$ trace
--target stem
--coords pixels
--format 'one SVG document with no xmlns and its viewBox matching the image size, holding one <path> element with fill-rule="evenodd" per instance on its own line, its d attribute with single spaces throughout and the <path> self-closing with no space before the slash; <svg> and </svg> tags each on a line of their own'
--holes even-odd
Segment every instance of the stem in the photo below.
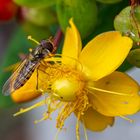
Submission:
<svg viewBox="0 0 140 140">
<path fill-rule="evenodd" d="M 136 19 L 134 14 L 135 8 L 136 6 L 140 5 L 140 0 L 130 0 L 131 8 L 131 9 L 130 13 L 133 21 L 135 25 L 134 26 L 136 27 L 139 38 L 140 38 L 140 31 L 138 25 L 138 23 Z M 140 42 L 137 42 L 137 45 L 140 45 Z"/>
<path fill-rule="evenodd" d="M 140 0 L 130 0 L 131 7 L 132 6 L 136 6 L 140 4 Z"/>
<path fill-rule="evenodd" d="M 59 28 L 56 33 L 54 37 L 53 43 L 55 48 L 55 53 L 60 43 L 63 36 L 63 34 L 60 28 Z"/>
</svg>

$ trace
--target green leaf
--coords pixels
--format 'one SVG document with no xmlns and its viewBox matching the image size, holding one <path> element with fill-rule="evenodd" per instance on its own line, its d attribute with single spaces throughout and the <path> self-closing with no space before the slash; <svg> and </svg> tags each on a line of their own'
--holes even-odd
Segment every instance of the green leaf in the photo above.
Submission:
<svg viewBox="0 0 140 140">
<path fill-rule="evenodd" d="M 125 7 L 116 17 L 114 21 L 114 26 L 116 30 L 121 32 L 125 35 L 129 35 L 131 39 L 132 38 L 135 42 L 140 42 L 139 33 L 140 26 L 137 20 L 133 18 L 132 19 L 131 10 L 131 6 L 127 6 L 129 7 Z"/>
<path fill-rule="evenodd" d="M 96 1 L 107 4 L 112 4 L 117 3 L 123 0 L 96 0 Z"/>
<path fill-rule="evenodd" d="M 132 65 L 126 60 L 125 60 L 121 66 L 116 70 L 123 72 L 124 72 L 132 68 L 134 66 Z"/>
<path fill-rule="evenodd" d="M 55 4 L 56 2 L 56 0 L 14 0 L 15 3 L 21 6 L 29 7 L 34 8 L 32 7 L 41 8 L 39 7 L 43 8 L 41 7 L 47 7 Z"/>
<path fill-rule="evenodd" d="M 0 79 L 0 87 L 1 91 L 0 98 L 0 105 L 1 109 L 3 107 L 8 107 L 14 105 L 14 104 L 11 99 L 10 96 L 6 96 L 2 95 L 2 87 L 4 83 L 8 78 L 11 74 L 11 72 L 4 72 L 4 69 L 9 66 L 15 63 L 20 61 L 19 57 L 18 56 L 19 53 L 26 53 L 28 50 L 29 46 L 31 46 L 31 44 L 29 44 L 29 42 L 23 32 L 20 28 L 18 28 L 10 42 L 3 59 L 3 62 L 0 67 L 1 78 Z"/>
<path fill-rule="evenodd" d="M 69 24 L 68 22 L 70 18 L 73 18 L 73 20 L 78 29 L 80 33 L 82 38 L 86 38 L 95 28 L 95 26 L 97 22 L 97 13 L 98 11 L 95 0 L 58 0 L 57 3 L 56 9 L 58 18 L 58 20 L 63 31 L 64 32 Z"/>
</svg>

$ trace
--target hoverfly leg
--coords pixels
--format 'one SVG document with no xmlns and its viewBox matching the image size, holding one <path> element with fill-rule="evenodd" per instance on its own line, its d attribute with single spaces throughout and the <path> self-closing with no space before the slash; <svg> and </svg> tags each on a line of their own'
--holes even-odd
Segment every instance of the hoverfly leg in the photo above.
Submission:
<svg viewBox="0 0 140 140">
<path fill-rule="evenodd" d="M 38 90 L 38 73 L 39 75 L 38 70 L 38 66 L 37 68 L 37 79 L 36 90 Z"/>
<path fill-rule="evenodd" d="M 41 63 L 40 64 L 45 67 L 46 67 L 47 62 L 43 60 L 39 62 Z"/>
<path fill-rule="evenodd" d="M 37 74 L 37 78 L 36 76 L 37 79 L 36 90 L 42 91 L 43 93 L 42 84 L 41 83 L 45 84 L 46 83 L 47 84 L 44 79 L 50 75 L 45 71 L 44 65 L 43 67 L 42 63 L 40 63 L 40 64 L 37 68 L 36 70 Z"/>
<path fill-rule="evenodd" d="M 37 79 L 36 90 L 39 90 L 39 85 L 38 87 L 39 81 L 38 82 L 39 75 L 39 70 L 43 72 L 44 74 L 44 71 L 40 68 L 40 64 L 37 68 L 37 78 L 36 76 Z"/>
</svg>

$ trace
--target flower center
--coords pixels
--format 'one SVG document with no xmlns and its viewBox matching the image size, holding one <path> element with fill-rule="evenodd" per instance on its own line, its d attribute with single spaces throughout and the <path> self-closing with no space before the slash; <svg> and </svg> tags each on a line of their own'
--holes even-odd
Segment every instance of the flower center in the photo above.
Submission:
<svg viewBox="0 0 140 140">
<path fill-rule="evenodd" d="M 79 123 L 78 123 L 82 116 L 89 106 L 89 100 L 87 95 L 88 93 L 87 86 L 88 81 L 85 78 L 82 72 L 73 67 L 71 67 L 62 63 L 60 63 L 61 61 L 50 61 L 46 64 L 44 68 L 43 65 L 40 69 L 39 84 L 38 82 L 39 88 L 39 89 L 43 91 L 43 94 L 48 94 L 48 97 L 46 98 L 42 101 L 30 107 L 25 109 L 22 109 L 17 113 L 13 115 L 15 116 L 30 110 L 34 108 L 42 106 L 47 104 L 48 107 L 47 112 L 43 113 L 43 117 L 39 120 L 36 120 L 35 123 L 51 118 L 51 114 L 56 110 L 59 109 L 59 111 L 58 115 L 56 119 L 56 127 L 60 130 L 63 128 L 65 120 L 72 114 L 70 113 L 75 113 L 77 117 L 76 130 L 76 134 L 78 138 L 79 136 Z"/>
<path fill-rule="evenodd" d="M 57 80 L 53 83 L 52 88 L 53 93 L 54 91 L 54 96 L 60 99 L 60 100 L 69 101 L 75 100 L 76 98 L 77 93 L 79 89 L 79 85 L 77 80 L 76 82 L 74 79 L 68 79 L 64 78 L 62 79 Z"/>
<path fill-rule="evenodd" d="M 67 73 L 63 72 L 62 75 L 52 83 L 51 90 L 54 97 L 62 101 L 74 101 L 81 92 L 82 89 L 84 88 L 85 84 L 83 77 L 75 70 L 69 70 L 69 68 L 67 68 L 64 70 L 64 66 L 63 69 L 63 71 L 64 71 L 67 70 Z"/>
</svg>

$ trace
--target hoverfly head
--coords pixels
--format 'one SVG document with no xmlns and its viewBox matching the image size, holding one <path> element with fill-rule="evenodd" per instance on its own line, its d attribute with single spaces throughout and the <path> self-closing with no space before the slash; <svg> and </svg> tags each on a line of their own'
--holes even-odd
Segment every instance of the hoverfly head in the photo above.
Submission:
<svg viewBox="0 0 140 140">
<path fill-rule="evenodd" d="M 48 40 L 42 40 L 40 43 L 40 47 L 42 52 L 41 52 L 43 56 L 44 57 L 48 55 L 49 53 L 53 53 L 54 49 L 54 46 L 52 42 Z"/>
<path fill-rule="evenodd" d="M 39 45 L 39 47 L 38 45 L 35 49 L 34 48 L 30 54 L 30 58 L 33 60 L 37 59 L 37 60 L 45 58 L 48 54 L 50 54 L 54 51 L 54 47 L 52 42 L 48 40 L 42 40 Z"/>
<path fill-rule="evenodd" d="M 51 54 L 53 52 L 54 48 L 54 47 L 53 43 L 49 40 L 42 40 L 40 43 L 40 44 L 44 50 L 47 49 Z"/>
</svg>

